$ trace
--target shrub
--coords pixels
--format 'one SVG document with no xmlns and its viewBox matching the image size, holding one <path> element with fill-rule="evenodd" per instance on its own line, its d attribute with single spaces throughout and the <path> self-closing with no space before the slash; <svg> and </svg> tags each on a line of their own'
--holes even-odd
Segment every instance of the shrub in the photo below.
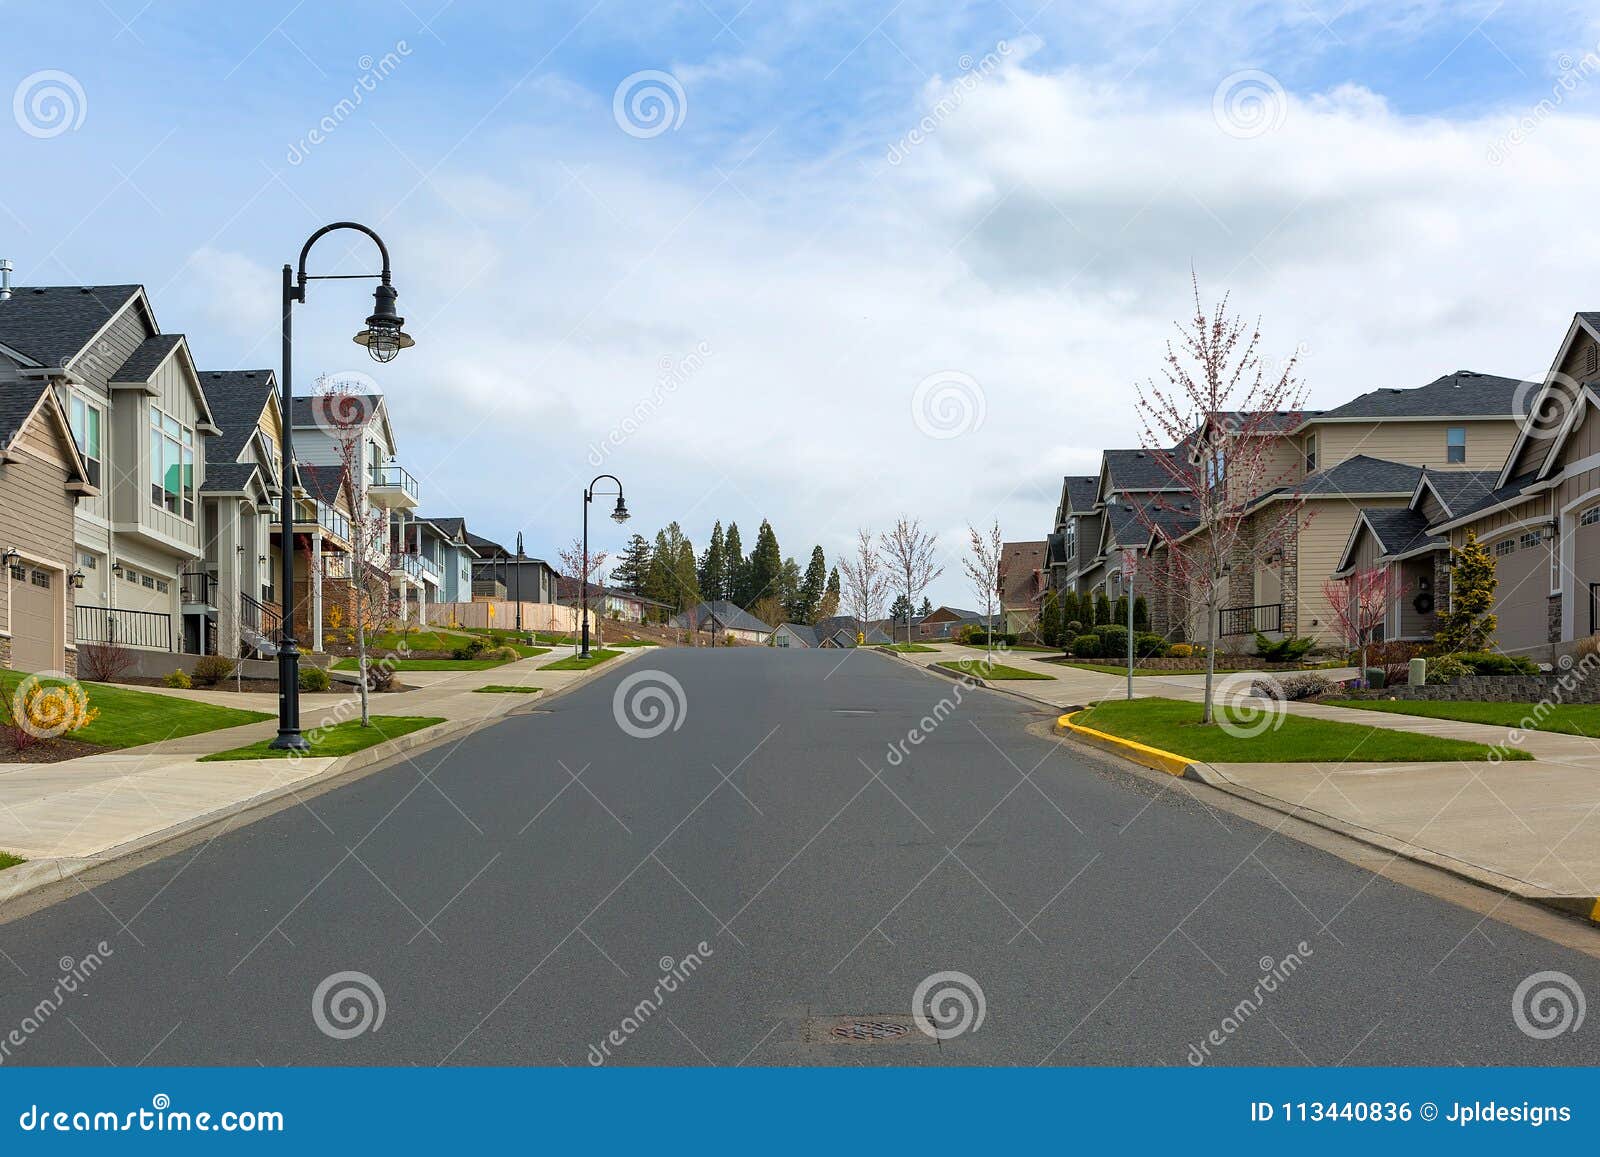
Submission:
<svg viewBox="0 0 1600 1157">
<path fill-rule="evenodd" d="M 482 651 L 480 658 L 488 660 L 511 661 L 520 658 L 519 653 L 512 647 L 507 644 Z"/>
<path fill-rule="evenodd" d="M 1252 691 L 1255 695 L 1282 701 L 1295 701 L 1313 698 L 1326 692 L 1331 686 L 1330 681 L 1320 673 L 1308 672 L 1281 677 L 1261 677 L 1253 680 Z"/>
<path fill-rule="evenodd" d="M 477 658 L 490 647 L 488 641 L 480 636 L 474 636 L 454 649 L 453 658 L 460 660 L 468 660 Z"/>
<path fill-rule="evenodd" d="M 318 666 L 308 665 L 299 670 L 299 690 L 307 692 L 320 692 L 327 691 L 332 683 L 328 671 Z"/>
<path fill-rule="evenodd" d="M 79 646 L 77 654 L 77 670 L 80 678 L 96 682 L 112 682 L 123 676 L 135 665 L 136 657 L 130 649 L 119 643 L 110 642 L 84 644 Z"/>
<path fill-rule="evenodd" d="M 1364 670 L 1364 679 L 1367 686 L 1373 689 L 1382 689 L 1386 687 L 1386 673 L 1384 668 L 1369 667 Z"/>
<path fill-rule="evenodd" d="M 1258 631 L 1255 635 L 1256 656 L 1270 662 L 1296 662 L 1305 656 L 1316 643 L 1312 637 L 1302 637 L 1288 636 L 1278 640 L 1270 640 Z"/>
<path fill-rule="evenodd" d="M 1077 635 L 1072 643 L 1072 652 L 1075 657 L 1084 658 L 1091 658 L 1099 656 L 1102 650 L 1102 646 L 1100 636 L 1091 633 Z"/>
<path fill-rule="evenodd" d="M 1384 676 L 1384 686 L 1391 687 L 1403 685 L 1409 683 L 1409 662 L 1387 663 L 1381 666 Z"/>
<path fill-rule="evenodd" d="M 1118 625 L 1108 625 L 1097 628 L 1096 633 L 1102 639 L 1102 653 L 1108 655 L 1125 656 L 1128 642 L 1128 632 L 1125 626 Z"/>
<path fill-rule="evenodd" d="M 0 695 L 0 725 L 9 735 L 16 750 L 21 753 L 42 741 L 73 733 L 93 722 L 100 714 L 99 709 L 90 707 L 87 693 L 75 679 L 66 683 L 45 683 L 31 674 L 20 682 L 12 695 Z"/>
<path fill-rule="evenodd" d="M 1136 634 L 1135 639 L 1135 648 L 1137 656 L 1149 658 L 1159 658 L 1166 657 L 1170 650 L 1169 646 L 1163 636 L 1147 632 Z"/>
<path fill-rule="evenodd" d="M 1472 673 L 1471 669 L 1457 657 L 1449 654 L 1427 659 L 1426 680 L 1427 685 L 1442 685 L 1450 683 L 1455 679 Z"/>
<path fill-rule="evenodd" d="M 197 660 L 192 670 L 191 676 L 193 685 L 200 687 L 211 687 L 225 679 L 233 673 L 235 665 L 233 660 L 223 655 L 204 655 Z"/>
<path fill-rule="evenodd" d="M 1488 652 L 1468 652 L 1459 654 L 1455 657 L 1479 676 L 1534 675 L 1539 674 L 1539 666 L 1524 656 L 1511 656 Z"/>
<path fill-rule="evenodd" d="M 192 682 L 188 674 L 179 667 L 168 674 L 164 677 L 163 683 L 166 687 L 178 689 L 188 689 L 192 688 Z"/>
<path fill-rule="evenodd" d="M 1189 658 L 1194 655 L 1195 649 L 1191 644 L 1185 643 L 1171 644 L 1168 652 L 1171 657 L 1180 658 Z"/>
</svg>

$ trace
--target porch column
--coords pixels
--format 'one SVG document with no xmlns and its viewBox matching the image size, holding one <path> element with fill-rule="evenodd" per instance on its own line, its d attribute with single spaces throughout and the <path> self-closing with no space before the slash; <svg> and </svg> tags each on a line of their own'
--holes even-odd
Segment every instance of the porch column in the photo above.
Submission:
<svg viewBox="0 0 1600 1157">
<path fill-rule="evenodd" d="M 318 652 L 323 651 L 323 574 L 321 536 L 314 532 L 311 538 L 311 611 L 310 634 L 311 650 Z"/>
<path fill-rule="evenodd" d="M 218 569 L 217 612 L 217 652 L 236 659 L 241 653 L 239 636 L 240 592 L 242 588 L 242 573 L 245 563 L 238 548 L 243 545 L 242 518 L 239 503 L 229 497 L 216 500 L 219 522 L 216 549 Z M 250 558 L 249 565 L 254 567 L 254 558 Z"/>
</svg>

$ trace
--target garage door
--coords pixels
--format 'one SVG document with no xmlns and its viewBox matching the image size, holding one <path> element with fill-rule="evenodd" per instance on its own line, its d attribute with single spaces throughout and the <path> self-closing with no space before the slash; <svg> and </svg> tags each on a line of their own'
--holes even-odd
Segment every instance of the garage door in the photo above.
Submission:
<svg viewBox="0 0 1600 1157">
<path fill-rule="evenodd" d="M 62 613 L 58 600 L 62 597 L 60 578 L 53 572 L 24 566 L 12 569 L 10 587 L 12 635 L 12 664 L 15 669 L 31 672 L 59 671 L 64 668 L 64 657 L 58 641 Z"/>
<path fill-rule="evenodd" d="M 1495 561 L 1497 583 L 1494 612 L 1497 616 L 1496 645 L 1505 652 L 1519 652 L 1546 645 L 1548 641 L 1549 547 L 1544 535 L 1537 530 L 1510 534 L 1487 545 Z"/>
<path fill-rule="evenodd" d="M 1572 575 L 1568 582 L 1577 595 L 1572 618 L 1575 638 L 1600 631 L 1600 606 L 1596 606 L 1595 593 L 1600 580 L 1600 503 L 1579 513 L 1569 532 L 1572 536 Z"/>
</svg>

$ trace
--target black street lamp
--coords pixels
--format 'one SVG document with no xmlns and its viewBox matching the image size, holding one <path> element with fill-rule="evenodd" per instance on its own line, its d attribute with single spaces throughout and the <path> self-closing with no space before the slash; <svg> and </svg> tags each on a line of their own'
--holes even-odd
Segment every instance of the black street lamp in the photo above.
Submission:
<svg viewBox="0 0 1600 1157">
<path fill-rule="evenodd" d="M 279 731 L 270 746 L 276 750 L 309 751 L 309 744 L 299 730 L 299 652 L 292 622 L 294 570 L 293 529 L 292 308 L 295 303 L 305 304 L 307 283 L 311 280 L 378 279 L 374 311 L 353 341 L 366 347 L 372 359 L 385 363 L 393 360 L 401 350 L 416 344 L 403 330 L 403 318 L 395 312 L 396 292 L 392 285 L 389 253 L 382 239 L 371 228 L 355 222 L 341 221 L 324 226 L 310 235 L 300 252 L 297 269 L 285 264 L 282 271 L 282 417 L 280 496 L 283 537 L 280 548 L 282 625 L 279 646 Z M 313 245 L 326 234 L 347 228 L 369 236 L 381 254 L 380 274 L 307 276 L 306 261 Z"/>
<path fill-rule="evenodd" d="M 617 502 L 611 516 L 614 521 L 620 524 L 628 520 L 629 514 L 624 501 L 622 484 L 615 476 L 604 474 L 594 478 L 584 492 L 583 511 L 583 546 L 581 566 L 584 573 L 579 575 L 582 629 L 582 643 L 579 658 L 590 657 L 589 640 L 589 624 L 587 615 L 588 559 L 588 508 L 594 497 L 594 487 L 600 481 L 609 479 L 618 485 Z"/>
</svg>

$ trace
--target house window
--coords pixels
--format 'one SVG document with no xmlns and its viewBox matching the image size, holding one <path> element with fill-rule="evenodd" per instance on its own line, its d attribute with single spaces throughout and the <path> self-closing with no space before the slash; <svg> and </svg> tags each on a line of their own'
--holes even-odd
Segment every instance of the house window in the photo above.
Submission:
<svg viewBox="0 0 1600 1157">
<path fill-rule="evenodd" d="M 1590 525 L 1600 522 L 1600 505 L 1596 505 L 1582 512 L 1579 521 L 1579 525 Z"/>
<path fill-rule="evenodd" d="M 158 593 L 167 593 L 169 589 L 169 585 L 167 580 L 157 579 L 154 585 Z"/>
<path fill-rule="evenodd" d="M 151 496 L 153 504 L 188 521 L 194 520 L 194 470 L 195 454 L 193 430 L 153 405 L 150 409 L 150 426 Z"/>
<path fill-rule="evenodd" d="M 1516 548 L 1516 544 L 1514 540 L 1510 538 L 1505 538 L 1495 543 L 1494 548 L 1494 555 L 1497 557 L 1504 557 L 1513 553 Z"/>
<path fill-rule="evenodd" d="M 141 580 L 142 586 L 147 589 L 154 589 L 156 585 L 156 581 L 154 577 L 150 575 L 142 575 Z"/>
<path fill-rule="evenodd" d="M 17 581 L 26 581 L 27 577 L 27 568 L 20 565 L 13 565 L 9 569 L 11 579 Z"/>
<path fill-rule="evenodd" d="M 1314 473 L 1317 469 L 1318 449 L 1317 436 L 1314 432 L 1305 439 L 1305 470 L 1307 474 Z"/>
<path fill-rule="evenodd" d="M 1449 427 L 1447 431 L 1447 463 L 1466 463 L 1466 429 L 1462 427 Z"/>
<path fill-rule="evenodd" d="M 1521 534 L 1518 540 L 1518 548 L 1529 548 L 1538 546 L 1542 540 L 1541 534 L 1539 530 L 1534 530 Z"/>
<path fill-rule="evenodd" d="M 101 473 L 101 439 L 102 409 L 77 396 L 71 396 L 69 404 L 69 423 L 73 437 L 80 455 L 84 461 L 88 481 L 91 485 L 99 486 Z"/>
<path fill-rule="evenodd" d="M 92 570 L 97 569 L 97 556 L 86 552 L 79 553 L 79 566 L 85 570 Z"/>
</svg>

